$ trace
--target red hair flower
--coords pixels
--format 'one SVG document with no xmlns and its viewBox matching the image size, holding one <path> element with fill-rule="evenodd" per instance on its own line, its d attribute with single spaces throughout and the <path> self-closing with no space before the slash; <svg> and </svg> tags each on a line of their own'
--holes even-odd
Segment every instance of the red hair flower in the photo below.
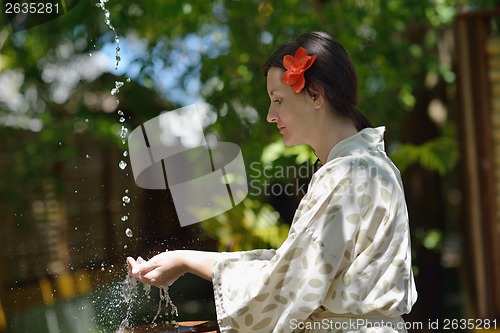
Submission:
<svg viewBox="0 0 500 333">
<path fill-rule="evenodd" d="M 296 93 L 300 93 L 305 86 L 305 82 L 304 73 L 307 69 L 311 67 L 315 60 L 317 56 L 315 55 L 309 56 L 307 52 L 304 48 L 300 47 L 296 50 L 295 56 L 285 55 L 283 59 L 283 65 L 286 70 L 283 74 L 281 80 L 285 85 L 290 85 Z"/>
</svg>

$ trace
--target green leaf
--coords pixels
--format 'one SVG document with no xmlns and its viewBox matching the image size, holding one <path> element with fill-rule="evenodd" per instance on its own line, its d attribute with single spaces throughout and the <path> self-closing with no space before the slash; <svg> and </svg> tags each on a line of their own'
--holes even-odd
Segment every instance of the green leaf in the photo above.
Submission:
<svg viewBox="0 0 500 333">
<path fill-rule="evenodd" d="M 441 176 L 453 170 L 459 158 L 459 153 L 458 144 L 456 140 L 452 138 L 442 136 L 428 141 L 420 145 L 404 144 L 398 147 L 394 153 L 392 153 L 391 158 L 398 167 L 402 173 L 411 165 L 416 164 L 433 171 L 437 171 Z"/>
</svg>

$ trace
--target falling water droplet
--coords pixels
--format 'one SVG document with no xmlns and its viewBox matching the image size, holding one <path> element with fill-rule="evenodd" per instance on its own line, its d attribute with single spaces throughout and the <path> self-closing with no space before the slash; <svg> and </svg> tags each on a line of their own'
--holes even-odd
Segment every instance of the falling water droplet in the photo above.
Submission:
<svg viewBox="0 0 500 333">
<path fill-rule="evenodd" d="M 124 84 L 124 82 L 120 81 L 115 81 L 115 89 L 114 87 L 111 91 L 111 95 L 113 95 L 117 94 L 120 90 L 120 89 Z"/>
<path fill-rule="evenodd" d="M 128 129 L 126 127 L 122 126 L 120 134 L 120 136 L 123 140 L 127 135 L 128 133 Z"/>
<path fill-rule="evenodd" d="M 90 158 L 90 155 L 87 154 L 86 157 L 87 159 Z"/>
<path fill-rule="evenodd" d="M 122 222 L 123 221 L 127 221 L 128 220 L 128 216 L 125 215 L 121 217 Z"/>
<path fill-rule="evenodd" d="M 126 81 L 127 83 L 131 82 L 131 78 L 127 78 Z"/>
<path fill-rule="evenodd" d="M 127 228 L 125 232 L 126 236 L 130 238 L 133 237 L 133 233 L 131 229 L 129 228 Z"/>
<path fill-rule="evenodd" d="M 120 169 L 124 170 L 126 168 L 127 164 L 127 163 L 122 160 L 122 161 L 119 162 L 119 165 Z"/>
<path fill-rule="evenodd" d="M 130 197 L 126 196 L 123 196 L 122 200 L 123 202 L 128 204 L 129 202 L 130 204 Z"/>
<path fill-rule="evenodd" d="M 118 110 L 117 114 L 118 112 L 118 115 L 123 116 L 124 114 L 125 113 L 121 110 Z"/>
<path fill-rule="evenodd" d="M 123 154 L 124 157 L 127 157 L 128 155 L 128 151 L 124 151 Z"/>
<path fill-rule="evenodd" d="M 125 118 L 124 117 L 120 117 L 119 120 L 120 124 L 121 123 L 125 122 Z"/>
<path fill-rule="evenodd" d="M 126 188 L 124 192 L 127 193 L 130 191 L 127 189 Z"/>
</svg>

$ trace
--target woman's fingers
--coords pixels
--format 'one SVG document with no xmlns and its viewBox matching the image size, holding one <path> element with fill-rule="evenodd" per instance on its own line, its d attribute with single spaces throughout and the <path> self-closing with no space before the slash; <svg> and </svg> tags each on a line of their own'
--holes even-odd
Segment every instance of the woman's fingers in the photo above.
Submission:
<svg viewBox="0 0 500 333">
<path fill-rule="evenodd" d="M 158 265 L 154 260 L 146 261 L 142 261 L 144 260 L 137 261 L 133 258 L 128 256 L 127 261 L 128 271 L 129 275 L 130 275 L 138 279 L 140 279 L 147 276 L 145 275 L 151 272 L 154 272 L 157 267 L 158 269 Z"/>
<path fill-rule="evenodd" d="M 127 257 L 128 274 L 143 283 L 157 286 L 158 287 L 167 286 L 173 284 L 178 277 L 184 273 L 179 264 L 179 260 L 176 260 L 173 252 L 163 252 L 146 261 L 139 257 L 135 259 L 131 257 Z"/>
<path fill-rule="evenodd" d="M 139 265 L 134 258 L 130 257 L 128 257 L 127 260 L 128 271 L 129 275 L 136 276 L 140 271 L 138 267 Z"/>
<path fill-rule="evenodd" d="M 137 278 L 144 274 L 145 273 L 151 271 L 153 268 L 150 263 L 146 262 L 141 263 L 137 261 L 133 258 L 128 256 L 127 261 L 129 275 L 131 275 Z"/>
</svg>

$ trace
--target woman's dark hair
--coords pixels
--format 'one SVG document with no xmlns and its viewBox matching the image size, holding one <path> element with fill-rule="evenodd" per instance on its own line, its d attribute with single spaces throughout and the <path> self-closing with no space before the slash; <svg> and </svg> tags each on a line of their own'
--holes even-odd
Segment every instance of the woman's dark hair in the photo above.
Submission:
<svg viewBox="0 0 500 333">
<path fill-rule="evenodd" d="M 267 76 L 268 72 L 271 67 L 278 67 L 284 69 L 283 62 L 284 55 L 294 55 L 296 51 L 299 47 L 303 47 L 310 55 L 318 55 L 312 66 L 304 73 L 306 91 L 310 92 L 309 87 L 313 84 L 324 89 L 325 97 L 327 100 L 339 114 L 352 120 L 354 125 L 358 131 L 364 128 L 372 126 L 369 120 L 356 108 L 358 91 L 356 73 L 353 65 L 346 51 L 341 44 L 334 40 L 331 36 L 324 32 L 313 32 L 306 33 L 283 45 L 272 54 L 265 64 L 263 70 L 264 75 Z"/>
</svg>

